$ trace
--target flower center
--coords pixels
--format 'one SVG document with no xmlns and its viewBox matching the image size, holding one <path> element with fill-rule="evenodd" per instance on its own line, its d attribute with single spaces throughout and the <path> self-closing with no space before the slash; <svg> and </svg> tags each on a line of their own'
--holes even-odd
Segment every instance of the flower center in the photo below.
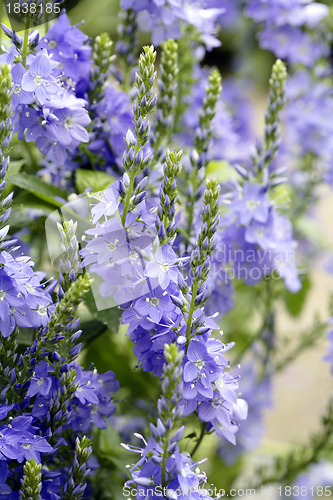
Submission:
<svg viewBox="0 0 333 500">
<path fill-rule="evenodd" d="M 151 303 L 153 306 L 157 306 L 159 303 L 159 298 L 155 297 L 151 299 Z"/>
<path fill-rule="evenodd" d="M 39 306 L 38 309 L 38 314 L 42 315 L 46 315 L 47 313 L 47 308 L 44 306 Z"/>
<path fill-rule="evenodd" d="M 248 201 L 247 203 L 247 207 L 250 209 L 252 209 L 256 208 L 256 204 L 257 206 L 256 202 L 252 201 Z"/>
<path fill-rule="evenodd" d="M 35 287 L 34 287 L 28 283 L 26 283 L 25 286 L 28 292 L 31 293 L 35 292 Z"/>
<path fill-rule="evenodd" d="M 68 117 L 65 121 L 64 124 L 66 128 L 73 128 L 74 124 L 72 117 Z"/>
<path fill-rule="evenodd" d="M 17 94 L 21 91 L 21 86 L 19 84 L 15 84 L 13 87 L 13 91 L 16 95 Z"/>
<path fill-rule="evenodd" d="M 203 360 L 200 360 L 196 362 L 196 367 L 197 365 L 198 370 L 202 370 L 205 364 Z"/>
<path fill-rule="evenodd" d="M 35 84 L 39 86 L 42 85 L 43 81 L 42 77 L 40 76 L 36 76 L 34 80 Z"/>
<path fill-rule="evenodd" d="M 116 246 L 119 240 L 116 239 L 114 242 L 111 242 L 107 244 L 107 248 L 111 251 L 114 251 L 116 248 Z"/>
<path fill-rule="evenodd" d="M 2 289 L 0 292 L 0 301 L 3 301 L 5 297 L 6 294 L 5 293 Z"/>
</svg>

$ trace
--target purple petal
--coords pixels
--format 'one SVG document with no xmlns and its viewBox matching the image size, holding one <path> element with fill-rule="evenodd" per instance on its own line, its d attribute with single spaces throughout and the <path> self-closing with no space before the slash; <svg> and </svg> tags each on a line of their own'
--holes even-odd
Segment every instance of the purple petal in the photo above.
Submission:
<svg viewBox="0 0 333 500">
<path fill-rule="evenodd" d="M 186 382 L 190 382 L 197 378 L 198 374 L 198 370 L 197 366 L 193 363 L 192 362 L 188 362 L 185 364 L 184 371 L 184 375 L 183 375 L 185 383 Z"/>
</svg>

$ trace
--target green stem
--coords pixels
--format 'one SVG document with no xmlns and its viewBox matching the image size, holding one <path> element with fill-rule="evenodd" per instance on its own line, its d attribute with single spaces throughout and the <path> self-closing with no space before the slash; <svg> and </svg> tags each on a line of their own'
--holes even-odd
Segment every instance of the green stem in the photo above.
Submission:
<svg viewBox="0 0 333 500">
<path fill-rule="evenodd" d="M 28 53 L 28 42 L 29 32 L 30 24 L 29 26 L 29 21 L 27 18 L 24 34 L 24 39 L 22 53 L 22 63 L 25 68 L 27 67 L 26 64 L 27 57 Z"/>
<path fill-rule="evenodd" d="M 199 283 L 197 282 L 196 281 L 193 287 L 189 313 L 188 317 L 186 333 L 187 343 L 189 343 L 193 316 L 195 309 L 195 302 L 197 294 L 199 287 Z"/>
<path fill-rule="evenodd" d="M 161 466 L 161 479 L 163 491 L 166 487 L 167 486 L 165 477 L 166 473 L 166 463 L 168 456 L 169 435 L 169 431 L 167 431 L 164 438 L 163 454 L 163 458 Z"/>
<path fill-rule="evenodd" d="M 135 178 L 136 174 L 134 170 L 133 171 L 131 175 L 130 182 L 130 183 L 127 189 L 126 195 L 124 203 L 124 208 L 122 216 L 122 223 L 124 227 L 125 225 L 126 219 L 128 212 L 129 208 L 130 200 L 132 193 L 134 185 Z"/>
<path fill-rule="evenodd" d="M 201 422 L 201 430 L 200 435 L 198 439 L 196 444 L 190 454 L 191 454 L 192 458 L 200 446 L 202 442 L 206 432 L 206 424 L 205 422 Z"/>
<path fill-rule="evenodd" d="M 124 202 L 124 208 L 122 216 L 122 222 L 123 226 L 125 226 L 126 218 L 128 213 L 130 201 L 134 185 L 135 179 L 137 173 L 135 169 L 134 165 L 132 165 L 132 170 L 130 179 L 130 183 L 127 190 L 126 195 Z M 136 157 L 141 148 L 141 144 L 139 140 L 138 139 L 134 155 L 134 159 Z"/>
</svg>

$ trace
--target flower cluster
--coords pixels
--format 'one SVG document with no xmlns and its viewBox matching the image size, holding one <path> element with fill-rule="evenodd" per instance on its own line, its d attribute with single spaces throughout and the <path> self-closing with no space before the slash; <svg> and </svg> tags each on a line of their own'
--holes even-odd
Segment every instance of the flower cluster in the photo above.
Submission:
<svg viewBox="0 0 333 500">
<path fill-rule="evenodd" d="M 218 22 L 221 16 L 224 12 L 224 8 L 206 6 L 206 2 L 201 0 L 193 2 L 186 0 L 164 0 L 160 1 L 156 0 L 151 1 L 147 0 L 136 2 L 132 0 L 121 0 L 121 7 L 126 10 L 132 9 L 139 14 L 138 19 L 139 27 L 144 31 L 152 31 L 152 43 L 157 46 L 163 41 L 170 38 L 177 40 L 182 35 L 182 30 L 188 27 L 195 28 L 199 36 L 208 49 L 221 45 L 215 35 L 218 27 Z"/>
<path fill-rule="evenodd" d="M 279 57 L 287 60 L 291 63 L 300 63 L 310 67 L 316 59 L 327 56 L 327 47 L 308 32 L 306 28 L 312 28 L 317 26 L 328 14 L 329 10 L 327 6 L 320 3 L 311 2 L 310 0 L 294 0 L 290 2 L 278 0 L 271 1 L 265 0 L 247 0 L 246 4 L 246 13 L 258 23 L 263 23 L 263 28 L 260 34 L 260 42 L 262 47 L 272 51 Z"/>
<path fill-rule="evenodd" d="M 109 372 L 99 375 L 96 370 L 83 370 L 75 361 L 82 347 L 79 341 L 82 332 L 78 328 L 81 319 L 74 319 L 74 314 L 89 285 L 85 278 L 77 279 L 78 263 L 78 248 L 75 233 L 76 226 L 71 222 L 61 227 L 63 259 L 61 263 L 60 287 L 56 303 L 51 296 L 58 281 L 52 281 L 47 288 L 40 283 L 45 274 L 33 271 L 33 264 L 28 256 L 14 256 L 19 252 L 17 248 L 1 251 L 0 289 L 1 299 L 0 322 L 0 420 L 0 492 L 9 499 L 24 498 L 31 498 L 32 493 L 38 498 L 40 492 L 45 499 L 54 500 L 62 498 L 81 498 L 86 488 L 87 469 L 86 464 L 91 454 L 82 451 L 87 447 L 85 435 L 91 432 L 92 423 L 99 428 L 106 428 L 105 417 L 110 417 L 116 409 L 110 394 L 119 388 L 114 373 Z M 35 338 L 20 354 L 18 349 L 21 327 L 30 328 Z M 77 450 L 73 464 L 65 456 L 70 457 L 75 444 L 74 435 L 80 436 L 76 444 Z M 3 94 L 10 89 L 10 77 L 2 85 Z M 1 68 L 3 74 L 9 75 L 9 68 L 5 64 Z"/>
<path fill-rule="evenodd" d="M 159 390 L 156 425 L 151 424 L 148 442 L 136 432 L 144 447 L 122 446 L 140 455 L 138 462 L 129 467 L 128 494 L 140 498 L 198 499 L 213 495 L 206 487 L 206 476 L 186 451 L 190 440 L 194 440 L 193 455 L 207 434 L 215 433 L 219 459 L 238 468 L 236 458 L 259 445 L 263 434 L 263 413 L 271 403 L 272 377 L 299 354 L 281 347 L 276 327 L 278 302 L 296 316 L 302 308 L 310 279 L 302 279 L 297 251 L 307 255 L 303 217 L 316 203 L 317 187 L 325 180 L 333 185 L 332 74 L 329 58 L 332 36 L 328 33 L 332 14 L 323 3 L 306 0 L 122 0 L 115 44 L 110 33 L 100 33 L 92 40 L 63 13 L 43 33 L 26 29 L 22 36 L 2 24 L 6 40 L 0 56 L 0 492 L 10 500 L 77 500 L 102 498 L 109 485 L 112 498 L 120 495 L 114 484 L 124 480 L 117 438 L 135 428 L 144 430 L 143 412 L 154 412 L 149 398 Z M 248 73 L 252 47 L 247 42 L 254 20 L 260 46 L 285 60 L 292 75 L 287 83 L 286 64 L 279 58 L 272 68 L 262 141 L 253 142 Z M 333 441 L 333 405 L 308 448 L 276 461 L 274 473 L 258 470 L 263 483 L 294 481 L 299 471 L 318 460 Z M 53 279 L 41 235 L 48 215 L 47 228 L 57 220 L 57 229 L 47 241 L 51 248 L 57 236 L 59 276 Z M 325 326 L 316 321 L 316 334 L 301 336 L 297 351 L 312 346 Z M 136 66 L 141 31 L 156 45 L 145 45 Z M 118 409 L 132 411 L 112 418 L 116 408 L 112 395 L 120 389 Z M 30 244 L 24 252 L 15 238 L 17 230 Z M 217 317 L 226 314 L 225 344 Z M 263 316 L 256 334 L 251 336 L 257 314 Z M 219 72 L 238 69 L 223 82 Z M 244 45 L 240 59 L 233 51 Z M 219 68 L 207 68 L 213 58 Z M 332 345 L 326 359 L 332 364 Z M 246 295 L 244 310 L 239 297 Z M 295 484 L 306 481 L 301 475 Z"/>
<path fill-rule="evenodd" d="M 182 391 L 182 353 L 178 351 L 177 345 L 165 346 L 165 358 L 166 362 L 163 368 L 162 385 L 162 394 L 157 404 L 158 410 L 158 417 L 156 425 L 150 424 L 151 438 L 147 441 L 139 435 L 145 445 L 144 449 L 123 444 L 124 449 L 140 454 L 140 460 L 130 468 L 132 480 L 127 483 L 127 487 L 136 489 L 136 498 L 144 497 L 151 499 L 159 497 L 173 499 L 179 498 L 183 499 L 190 498 L 194 500 L 207 497 L 207 490 L 205 489 L 206 477 L 199 468 L 200 463 L 195 463 L 188 454 L 180 453 L 179 444 L 184 431 L 184 427 L 180 427 L 181 413 L 177 407 Z"/>
</svg>

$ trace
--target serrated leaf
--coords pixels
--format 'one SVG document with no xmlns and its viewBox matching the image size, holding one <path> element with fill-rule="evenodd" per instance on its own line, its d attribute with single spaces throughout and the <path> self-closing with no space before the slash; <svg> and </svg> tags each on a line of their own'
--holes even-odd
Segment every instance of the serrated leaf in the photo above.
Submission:
<svg viewBox="0 0 333 500">
<path fill-rule="evenodd" d="M 79 193 L 83 193 L 87 189 L 93 188 L 92 189 L 93 192 L 103 191 L 107 188 L 113 183 L 115 179 L 111 176 L 105 172 L 99 171 L 94 171 L 82 169 L 78 169 L 75 171 L 76 183 L 76 187 Z"/>
<path fill-rule="evenodd" d="M 35 176 L 25 173 L 21 173 L 19 174 L 10 176 L 5 180 L 9 183 L 33 194 L 37 197 L 57 207 L 61 207 L 63 203 L 55 198 L 67 199 L 67 193 L 59 188 L 53 185 L 47 183 L 41 179 Z"/>
<path fill-rule="evenodd" d="M 287 290 L 286 289 L 283 295 L 283 298 L 286 309 L 292 317 L 298 317 L 301 313 L 309 292 L 311 288 L 311 283 L 310 279 L 308 275 L 302 275 L 302 287 L 298 292 L 294 294 Z"/>
</svg>

